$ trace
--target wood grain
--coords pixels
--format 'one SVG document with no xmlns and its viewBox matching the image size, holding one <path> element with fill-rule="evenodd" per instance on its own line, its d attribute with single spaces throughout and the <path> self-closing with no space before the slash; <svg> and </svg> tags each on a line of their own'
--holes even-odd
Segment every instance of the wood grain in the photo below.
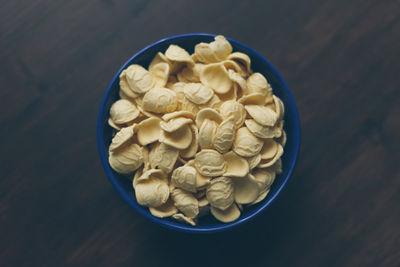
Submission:
<svg viewBox="0 0 400 267">
<path fill-rule="evenodd" d="M 400 266 L 400 166 L 400 93 L 399 86 L 400 1 L 345 0 L 309 1 L 144 1 L 104 1 L 16 0 L 2 2 L 0 12 L 0 145 L 1 149 L 0 206 L 0 266 L 299 266 Z M 222 34 L 245 43 L 262 53 L 279 71 L 291 89 L 299 109 L 302 127 L 302 143 L 300 157 L 292 179 L 279 198 L 266 213 L 241 228 L 224 233 L 200 236 L 167 231 L 149 222 L 124 203 L 109 183 L 101 166 L 96 147 L 96 119 L 101 99 L 108 83 L 125 60 L 141 48 L 163 37 L 187 32 L 205 32 Z"/>
</svg>

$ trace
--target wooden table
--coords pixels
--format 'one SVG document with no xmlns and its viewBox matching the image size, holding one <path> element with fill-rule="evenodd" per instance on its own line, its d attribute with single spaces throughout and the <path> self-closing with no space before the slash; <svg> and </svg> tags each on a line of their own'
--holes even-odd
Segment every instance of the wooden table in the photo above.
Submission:
<svg viewBox="0 0 400 267">
<path fill-rule="evenodd" d="M 399 81 L 400 5 L 398 1 L 342 0 L 312 1 L 115 1 L 111 0 L 95 1 L 26 0 L 22 1 L 2 1 L 0 13 L 1 105 L 0 120 L 1 168 L 0 189 L 0 266 L 218 266 L 400 266 L 400 96 Z M 292 179 L 276 202 L 260 217 L 240 228 L 224 233 L 208 235 L 190 235 L 167 230 L 151 223 L 134 211 L 120 198 L 107 179 L 99 160 L 96 144 L 96 121 L 101 99 L 109 82 L 122 63 L 141 48 L 163 37 L 187 32 L 205 32 L 222 34 L 245 43 L 262 53 L 279 71 L 290 87 L 299 109 L 302 127 L 302 142 L 299 160 Z"/>
</svg>

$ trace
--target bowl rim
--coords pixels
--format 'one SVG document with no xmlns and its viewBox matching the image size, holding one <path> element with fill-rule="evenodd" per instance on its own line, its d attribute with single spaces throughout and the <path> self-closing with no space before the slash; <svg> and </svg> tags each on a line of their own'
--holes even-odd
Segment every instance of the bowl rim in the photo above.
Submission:
<svg viewBox="0 0 400 267">
<path fill-rule="evenodd" d="M 107 87 L 106 91 L 103 96 L 100 106 L 97 123 L 97 142 L 98 150 L 102 164 L 108 179 L 121 197 L 136 211 L 152 222 L 167 228 L 183 232 L 194 233 L 211 233 L 224 231 L 231 229 L 247 222 L 253 219 L 266 210 L 276 199 L 286 185 L 291 177 L 297 162 L 300 146 L 300 122 L 297 108 L 292 95 L 286 83 L 276 69 L 259 52 L 240 42 L 225 36 L 228 41 L 234 44 L 250 51 L 264 63 L 278 79 L 281 84 L 283 89 L 287 95 L 287 99 L 294 112 L 293 111 L 294 130 L 293 159 L 288 169 L 287 175 L 283 179 L 282 183 L 277 189 L 274 195 L 271 196 L 269 200 L 246 216 L 233 222 L 212 226 L 203 227 L 198 225 L 194 227 L 177 222 L 171 222 L 161 218 L 158 218 L 145 211 L 141 206 L 131 200 L 127 192 L 118 184 L 117 179 L 114 175 L 108 163 L 108 157 L 103 149 L 104 145 L 103 138 L 103 116 L 107 100 L 111 94 L 113 85 L 116 79 L 119 79 L 119 75 L 128 65 L 132 61 L 141 54 L 151 48 L 165 42 L 177 39 L 192 37 L 213 37 L 217 36 L 216 34 L 202 33 L 187 33 L 185 34 L 169 36 L 152 43 L 137 52 L 126 61 L 116 73 Z"/>
</svg>

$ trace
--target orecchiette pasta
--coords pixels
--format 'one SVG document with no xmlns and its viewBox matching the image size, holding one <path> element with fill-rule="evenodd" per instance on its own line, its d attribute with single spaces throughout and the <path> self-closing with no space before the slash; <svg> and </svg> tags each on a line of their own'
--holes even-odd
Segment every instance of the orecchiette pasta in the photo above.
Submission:
<svg viewBox="0 0 400 267">
<path fill-rule="evenodd" d="M 213 42 L 196 44 L 193 55 L 178 45 L 171 45 L 164 51 L 158 52 L 148 66 L 130 65 L 120 73 L 119 99 L 111 105 L 108 123 L 113 130 L 113 138 L 109 147 L 109 164 L 114 171 L 131 177 L 136 199 L 140 205 L 148 207 L 152 215 L 161 218 L 170 217 L 181 222 L 196 226 L 200 217 L 210 214 L 224 224 L 238 219 L 246 205 L 253 205 L 265 199 L 270 191 L 277 174 L 282 173 L 282 160 L 283 148 L 287 140 L 283 120 L 285 108 L 281 99 L 275 95 L 269 82 L 263 74 L 251 71 L 251 60 L 249 56 L 239 51 L 232 52 L 232 45 L 222 36 L 216 36 Z"/>
</svg>

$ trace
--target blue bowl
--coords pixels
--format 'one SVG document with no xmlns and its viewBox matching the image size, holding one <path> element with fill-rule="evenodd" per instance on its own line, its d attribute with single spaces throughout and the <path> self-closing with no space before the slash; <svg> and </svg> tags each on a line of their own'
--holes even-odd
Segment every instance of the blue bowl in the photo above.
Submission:
<svg viewBox="0 0 400 267">
<path fill-rule="evenodd" d="M 260 54 L 251 48 L 237 41 L 227 38 L 230 42 L 234 51 L 239 51 L 248 55 L 251 59 L 251 67 L 254 72 L 259 72 L 266 76 L 272 87 L 274 94 L 281 98 L 285 106 L 284 127 L 287 134 L 287 141 L 282 158 L 283 168 L 283 173 L 277 176 L 266 199 L 259 203 L 250 207 L 245 208 L 238 220 L 230 223 L 220 223 L 210 216 L 202 217 L 199 224 L 194 227 L 177 222 L 171 219 L 162 219 L 152 216 L 148 209 L 139 205 L 136 200 L 131 182 L 124 176 L 119 174 L 112 170 L 108 162 L 108 148 L 111 142 L 112 136 L 111 137 L 112 130 L 107 123 L 111 104 L 118 99 L 119 77 L 121 71 L 131 64 L 138 64 L 147 67 L 154 56 L 160 51 L 164 52 L 170 44 L 177 44 L 192 54 L 195 44 L 202 42 L 210 42 L 214 40 L 215 35 L 211 34 L 186 34 L 169 37 L 156 42 L 146 47 L 131 57 L 116 73 L 110 83 L 102 100 L 98 117 L 97 136 L 98 148 L 102 164 L 104 168 L 109 180 L 120 195 L 129 205 L 142 215 L 151 221 L 171 229 L 187 232 L 196 233 L 207 233 L 227 230 L 240 225 L 254 218 L 265 210 L 277 197 L 288 181 L 294 169 L 299 150 L 300 142 L 300 126 L 298 114 L 294 100 L 285 82 L 273 66 Z"/>
</svg>

